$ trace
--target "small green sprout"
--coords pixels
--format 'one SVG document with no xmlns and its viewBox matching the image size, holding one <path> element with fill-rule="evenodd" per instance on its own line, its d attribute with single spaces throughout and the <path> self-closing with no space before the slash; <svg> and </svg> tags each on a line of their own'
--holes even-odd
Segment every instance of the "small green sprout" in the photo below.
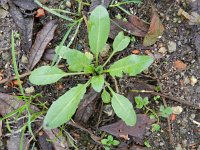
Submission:
<svg viewBox="0 0 200 150">
<path fill-rule="evenodd" d="M 155 123 L 156 124 L 152 124 L 152 129 L 151 130 L 152 132 L 156 132 L 160 131 L 160 125 Z"/>
<path fill-rule="evenodd" d="M 160 106 L 160 108 L 161 116 L 165 118 L 169 117 L 172 113 L 173 111 L 171 107 L 168 107 L 164 108 L 164 106 Z"/>
<path fill-rule="evenodd" d="M 114 146 L 117 146 L 121 143 L 117 140 L 114 140 L 113 136 L 112 135 L 108 135 L 107 138 L 102 139 L 101 142 L 104 146 L 105 150 L 110 150 L 110 148 Z"/>
<path fill-rule="evenodd" d="M 149 104 L 149 102 L 148 97 L 145 97 L 144 100 L 141 96 L 137 96 L 136 98 L 135 96 L 135 101 L 137 105 L 135 106 L 140 109 Z"/>
</svg>

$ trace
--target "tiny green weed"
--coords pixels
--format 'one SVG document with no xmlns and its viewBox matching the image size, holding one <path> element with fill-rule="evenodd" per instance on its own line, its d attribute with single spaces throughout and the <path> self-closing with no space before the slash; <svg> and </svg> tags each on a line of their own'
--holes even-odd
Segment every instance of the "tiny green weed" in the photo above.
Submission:
<svg viewBox="0 0 200 150">
<path fill-rule="evenodd" d="M 169 117 L 172 113 L 173 111 L 171 107 L 168 107 L 164 108 L 164 106 L 160 106 L 160 108 L 161 116 L 165 118 Z"/>
<path fill-rule="evenodd" d="M 108 135 L 107 138 L 102 139 L 101 142 L 104 146 L 105 150 L 110 150 L 110 148 L 114 146 L 117 146 L 121 143 L 117 140 L 114 140 L 113 136 L 112 135 Z"/>
</svg>

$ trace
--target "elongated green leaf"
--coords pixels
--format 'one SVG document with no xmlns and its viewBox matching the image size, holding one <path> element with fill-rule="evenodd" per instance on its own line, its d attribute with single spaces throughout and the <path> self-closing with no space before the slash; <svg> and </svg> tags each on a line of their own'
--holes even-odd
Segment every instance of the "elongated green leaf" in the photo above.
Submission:
<svg viewBox="0 0 200 150">
<path fill-rule="evenodd" d="M 93 88 L 96 92 L 100 92 L 102 90 L 104 83 L 104 76 L 102 75 L 98 75 L 100 76 L 93 76 L 91 82 Z"/>
<path fill-rule="evenodd" d="M 67 61 L 69 65 L 69 70 L 74 71 L 82 71 L 87 68 L 90 67 L 91 60 L 89 59 L 88 58 L 85 54 L 77 50 L 68 48 L 65 46 L 63 46 L 59 52 L 56 48 L 56 53 L 60 56 L 65 59 L 67 59 Z"/>
<path fill-rule="evenodd" d="M 67 75 L 66 74 L 66 73 L 60 69 L 54 66 L 44 66 L 40 67 L 31 72 L 31 75 L 29 77 L 30 82 L 37 85 L 44 85 L 54 83 L 56 82 L 61 78 Z"/>
<path fill-rule="evenodd" d="M 108 70 L 108 71 L 112 77 L 113 76 L 122 77 L 123 73 L 126 73 L 130 75 L 128 76 L 134 76 L 140 73 L 149 67 L 153 62 L 153 58 L 148 56 L 141 56 L 135 55 L 132 55 L 128 56 L 119 60 L 113 64 L 112 64 Z"/>
<path fill-rule="evenodd" d="M 120 31 L 114 40 L 113 45 L 113 51 L 116 52 L 124 50 L 128 45 L 130 42 L 130 37 L 126 36 L 125 37 L 123 31 L 121 31 L 121 33 Z"/>
<path fill-rule="evenodd" d="M 98 55 L 103 49 L 105 45 L 108 38 L 108 37 L 110 30 L 110 20 L 109 15 L 107 11 L 103 6 L 100 5 L 96 7 L 92 12 L 89 19 L 89 25 L 88 29 L 89 35 L 89 43 L 91 51 L 96 55 Z"/>
<path fill-rule="evenodd" d="M 112 95 L 111 104 L 117 116 L 123 120 L 126 124 L 130 126 L 134 126 L 136 123 L 136 114 L 131 103 L 127 98 L 122 95 L 116 93 L 112 91 Z"/>
<path fill-rule="evenodd" d="M 51 106 L 48 111 L 46 115 L 43 123 L 43 127 L 46 129 L 52 129 L 58 127 L 71 119 L 71 118 L 75 112 L 81 99 L 82 99 L 86 91 L 87 84 L 80 84 L 79 85 L 73 88 L 68 91 L 63 95 L 56 100 Z"/>
<path fill-rule="evenodd" d="M 108 102 L 109 104 L 111 100 L 110 95 L 105 89 L 104 89 L 101 95 L 101 97 L 103 101 L 103 102 L 107 104 Z"/>
</svg>

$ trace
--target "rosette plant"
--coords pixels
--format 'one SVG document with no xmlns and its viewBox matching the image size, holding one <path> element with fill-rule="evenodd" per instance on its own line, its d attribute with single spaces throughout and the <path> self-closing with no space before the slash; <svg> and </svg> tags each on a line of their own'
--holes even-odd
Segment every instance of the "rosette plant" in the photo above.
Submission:
<svg viewBox="0 0 200 150">
<path fill-rule="evenodd" d="M 67 122 L 71 119 L 75 112 L 88 87 L 91 85 L 93 89 L 97 92 L 102 92 L 101 96 L 104 103 L 111 103 L 113 109 L 117 116 L 123 120 L 126 124 L 130 126 L 134 126 L 136 122 L 136 114 L 132 104 L 126 97 L 115 92 L 110 85 L 105 79 L 105 75 L 107 74 L 113 77 L 123 77 L 123 74 L 126 74 L 130 76 L 135 76 L 140 73 L 146 69 L 152 64 L 153 60 L 152 58 L 148 56 L 130 55 L 119 60 L 108 66 L 107 65 L 111 58 L 118 52 L 122 51 L 130 44 L 130 39 L 127 35 L 126 37 L 123 32 L 119 32 L 114 41 L 112 45 L 112 52 L 107 59 L 103 64 L 99 64 L 99 55 L 104 48 L 108 39 L 109 34 L 110 30 L 110 20 L 109 15 L 107 11 L 104 7 L 100 5 L 93 10 L 89 18 L 88 29 L 88 35 L 90 50 L 94 56 L 94 60 L 86 54 L 78 50 L 67 48 L 69 47 L 64 46 L 60 49 L 56 48 L 56 53 L 61 57 L 66 60 L 69 67 L 67 72 L 60 69 L 56 66 L 43 66 L 36 69 L 32 72 L 29 78 L 31 83 L 38 85 L 42 85 L 51 84 L 57 82 L 59 79 L 73 75 L 88 74 L 90 79 L 84 84 L 79 84 L 69 90 L 63 95 L 61 96 L 50 106 L 44 119 L 43 126 L 46 129 L 52 129 L 57 127 Z"/>
</svg>

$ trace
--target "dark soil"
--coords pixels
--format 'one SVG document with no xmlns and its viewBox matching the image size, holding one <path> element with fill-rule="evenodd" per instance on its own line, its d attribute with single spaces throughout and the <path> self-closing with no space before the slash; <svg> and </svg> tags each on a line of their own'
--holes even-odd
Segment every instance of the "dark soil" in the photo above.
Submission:
<svg viewBox="0 0 200 150">
<path fill-rule="evenodd" d="M 115 60 L 128 55 L 135 49 L 140 50 L 142 54 L 146 54 L 146 50 L 155 55 L 159 52 L 162 57 L 157 59 L 149 69 L 142 74 L 136 77 L 129 77 L 125 76 L 121 79 L 117 79 L 118 87 L 120 93 L 132 100 L 139 94 L 143 97 L 148 96 L 151 103 L 149 107 L 155 111 L 159 111 L 159 107 L 166 101 L 167 105 L 171 107 L 181 106 L 184 110 L 178 115 L 176 115 L 176 120 L 172 120 L 160 117 L 161 132 L 151 132 L 151 129 L 145 133 L 145 140 L 149 141 L 151 148 L 146 149 L 165 150 L 200 150 L 200 117 L 199 110 L 186 104 L 172 100 L 168 97 L 162 97 L 157 103 L 152 99 L 155 94 L 147 93 L 131 93 L 130 90 L 148 90 L 147 85 L 154 89 L 156 86 L 160 86 L 162 90 L 158 93 L 164 94 L 177 99 L 184 100 L 193 105 L 200 108 L 200 50 L 197 46 L 197 42 L 196 38 L 200 37 L 200 25 L 189 25 L 188 20 L 177 15 L 179 8 L 183 8 L 186 12 L 190 12 L 194 11 L 200 14 L 200 8 L 196 5 L 200 5 L 200 1 L 196 0 L 195 6 L 192 1 L 158 0 L 151 1 L 146 0 L 140 5 L 123 5 L 124 8 L 145 21 L 150 22 L 151 14 L 151 4 L 155 7 L 165 28 L 164 34 L 152 47 L 143 47 L 142 42 L 143 38 L 136 37 L 136 42 L 130 44 L 126 50 L 117 54 L 111 61 L 111 63 Z M 120 120 L 113 115 L 109 116 L 105 113 L 106 105 L 103 106 L 100 98 L 98 95 L 90 107 L 91 115 L 88 120 L 78 119 L 78 122 L 85 131 L 79 127 L 78 128 L 71 125 L 65 125 L 63 130 L 69 133 L 76 141 L 76 146 L 81 150 L 103 149 L 103 147 L 94 141 L 90 136 L 88 130 L 98 137 L 102 137 L 103 132 L 99 130 L 100 127 Z M 14 73 L 11 58 L 11 30 L 19 31 L 9 13 L 5 18 L 0 18 L 0 76 L 4 79 L 11 77 Z M 45 103 L 46 101 L 48 106 L 67 90 L 79 83 L 83 83 L 87 80 L 88 76 L 81 76 L 65 78 L 54 84 L 46 86 L 36 86 L 31 84 L 28 80 L 28 75 L 22 79 L 24 89 L 33 85 L 36 93 L 40 93 L 44 96 L 38 100 Z M 67 29 L 66 24 L 69 23 L 48 13 L 45 17 L 35 18 L 33 32 L 33 40 L 36 34 L 49 20 L 58 19 L 58 26 L 53 39 L 46 49 L 46 52 L 58 45 L 62 39 Z M 86 26 L 83 22 L 78 34 L 71 47 L 84 52 L 89 51 Z M 20 43 L 24 42 L 19 39 L 16 42 L 16 55 L 20 74 L 27 72 L 27 64 L 22 61 L 22 56 L 28 56 L 28 51 L 21 51 Z M 12 95 L 20 95 L 18 86 L 11 86 L 9 81 L 0 85 L 0 92 Z M 133 145 L 137 144 L 133 140 L 127 141 L 119 138 L 122 148 L 115 148 L 120 150 L 135 149 Z M 9 133 L 5 128 L 2 137 L 0 133 L 0 149 L 6 149 L 6 141 L 9 137 Z M 124 17 L 128 16 L 124 12 L 117 8 L 108 8 L 111 18 L 113 18 L 119 13 Z M 187 65 L 186 69 L 179 71 L 174 66 L 175 60 L 181 60 Z M 46 5 L 49 7 L 56 6 L 68 9 L 64 3 L 58 2 L 50 2 Z M 50 64 L 52 60 L 52 56 L 48 56 L 48 60 L 46 57 L 41 60 L 36 68 L 45 64 Z M 71 2 L 72 6 L 70 9 L 73 13 L 77 11 L 77 6 L 75 2 Z M 89 7 L 84 5 L 83 9 L 85 15 L 89 11 Z M 191 76 L 198 80 L 193 86 L 191 83 Z M 145 110 L 136 109 L 136 112 L 144 114 Z M 35 149 L 42 149 L 37 142 Z M 175 45 L 175 50 L 170 46 L 170 42 Z M 71 34 L 65 43 L 67 44 L 72 36 Z M 158 51 L 163 47 L 167 52 Z M 109 78 L 114 88 L 115 85 L 113 80 Z M 3 120 L 3 127 L 6 128 L 5 123 Z M 66 64 L 62 60 L 60 64 Z M 108 43 L 112 43 L 111 38 Z M 102 57 L 101 61 L 105 60 Z M 77 121 L 76 116 L 74 121 Z M 66 137 L 66 134 L 62 134 Z"/>
</svg>

